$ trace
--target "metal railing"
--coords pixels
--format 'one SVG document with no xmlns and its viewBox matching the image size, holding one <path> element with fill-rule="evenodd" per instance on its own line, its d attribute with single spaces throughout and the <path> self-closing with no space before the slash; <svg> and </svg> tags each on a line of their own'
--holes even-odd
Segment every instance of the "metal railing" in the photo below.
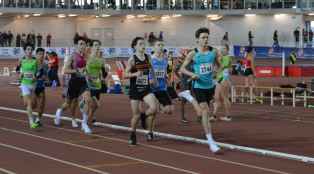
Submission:
<svg viewBox="0 0 314 174">
<path fill-rule="evenodd" d="M 132 1 L 124 0 L 0 0 L 0 8 L 32 8 L 55 9 L 81 9 L 101 11 L 110 9 L 115 10 L 193 10 L 220 10 L 243 9 L 289 9 L 293 8 L 306 9 L 312 9 L 314 6 L 314 2 L 311 0 L 241 0 L 237 1 L 231 0 L 162 0 L 130 0 Z"/>
</svg>

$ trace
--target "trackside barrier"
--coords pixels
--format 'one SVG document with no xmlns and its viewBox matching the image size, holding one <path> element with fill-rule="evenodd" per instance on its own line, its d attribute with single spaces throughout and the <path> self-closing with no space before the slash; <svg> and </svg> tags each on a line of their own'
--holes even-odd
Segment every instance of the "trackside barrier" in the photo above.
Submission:
<svg viewBox="0 0 314 174">
<path fill-rule="evenodd" d="M 237 103 L 238 101 L 242 103 L 246 102 L 252 104 L 258 102 L 262 104 L 265 103 L 265 100 L 269 100 L 270 106 L 274 106 L 275 102 L 275 101 L 279 101 L 281 105 L 285 106 L 287 102 L 291 102 L 293 107 L 296 107 L 296 102 L 303 102 L 303 106 L 307 108 L 309 99 L 314 99 L 314 96 L 308 95 L 308 92 L 305 90 L 302 95 L 298 95 L 296 94 L 296 90 L 295 88 L 291 88 L 269 87 L 261 87 L 263 86 L 256 87 L 236 86 L 232 86 L 231 89 L 231 99 L 232 103 Z M 275 92 L 280 94 L 280 96 L 274 96 Z M 271 93 L 268 95 L 270 96 L 265 96 L 265 92 Z M 289 97 L 284 95 L 289 94 Z"/>
</svg>

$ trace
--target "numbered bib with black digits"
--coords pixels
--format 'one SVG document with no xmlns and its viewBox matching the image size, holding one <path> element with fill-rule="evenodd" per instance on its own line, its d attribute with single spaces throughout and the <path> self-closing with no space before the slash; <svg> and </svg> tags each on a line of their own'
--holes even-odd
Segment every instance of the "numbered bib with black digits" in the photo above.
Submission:
<svg viewBox="0 0 314 174">
<path fill-rule="evenodd" d="M 29 80 L 33 80 L 34 74 L 31 72 L 26 72 L 23 74 L 23 78 Z"/>
<path fill-rule="evenodd" d="M 142 76 L 138 76 L 136 79 L 136 85 L 148 85 L 148 75 L 140 75 Z"/>
<path fill-rule="evenodd" d="M 203 74 L 208 74 L 212 72 L 212 64 L 210 63 L 202 63 L 204 64 L 200 64 L 200 72 L 201 76 Z"/>
<path fill-rule="evenodd" d="M 165 78 L 165 74 L 166 74 L 165 70 L 157 69 L 153 71 L 155 71 L 155 77 L 158 79 L 164 79 Z"/>
<path fill-rule="evenodd" d="M 224 78 L 228 78 L 229 76 L 229 69 L 225 69 L 224 68 L 223 73 Z"/>
</svg>

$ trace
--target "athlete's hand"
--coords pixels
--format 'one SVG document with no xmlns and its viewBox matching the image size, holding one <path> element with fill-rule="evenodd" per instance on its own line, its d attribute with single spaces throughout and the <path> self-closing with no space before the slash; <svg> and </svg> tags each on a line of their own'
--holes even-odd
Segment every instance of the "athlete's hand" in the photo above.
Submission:
<svg viewBox="0 0 314 174">
<path fill-rule="evenodd" d="M 133 73 L 133 76 L 138 77 L 142 75 L 144 73 L 142 71 L 138 71 L 135 73 Z"/>
<path fill-rule="evenodd" d="M 194 74 L 194 75 L 191 76 L 192 81 L 193 80 L 195 80 L 199 79 L 199 76 Z"/>
<path fill-rule="evenodd" d="M 149 82 L 151 86 L 157 87 L 159 85 L 157 80 L 151 79 L 150 78 Z"/>
</svg>

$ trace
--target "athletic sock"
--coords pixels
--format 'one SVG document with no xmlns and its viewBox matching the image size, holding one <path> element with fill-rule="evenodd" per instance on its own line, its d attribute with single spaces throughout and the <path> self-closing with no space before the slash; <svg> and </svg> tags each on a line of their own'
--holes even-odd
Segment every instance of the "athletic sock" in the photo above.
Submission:
<svg viewBox="0 0 314 174">
<path fill-rule="evenodd" d="M 215 143 L 214 139 L 213 141 L 212 133 L 211 135 L 210 133 L 206 135 L 208 143 L 209 144 Z"/>
<path fill-rule="evenodd" d="M 83 118 L 82 122 L 83 124 L 87 124 L 88 120 L 88 116 L 84 111 L 83 113 Z"/>
</svg>

